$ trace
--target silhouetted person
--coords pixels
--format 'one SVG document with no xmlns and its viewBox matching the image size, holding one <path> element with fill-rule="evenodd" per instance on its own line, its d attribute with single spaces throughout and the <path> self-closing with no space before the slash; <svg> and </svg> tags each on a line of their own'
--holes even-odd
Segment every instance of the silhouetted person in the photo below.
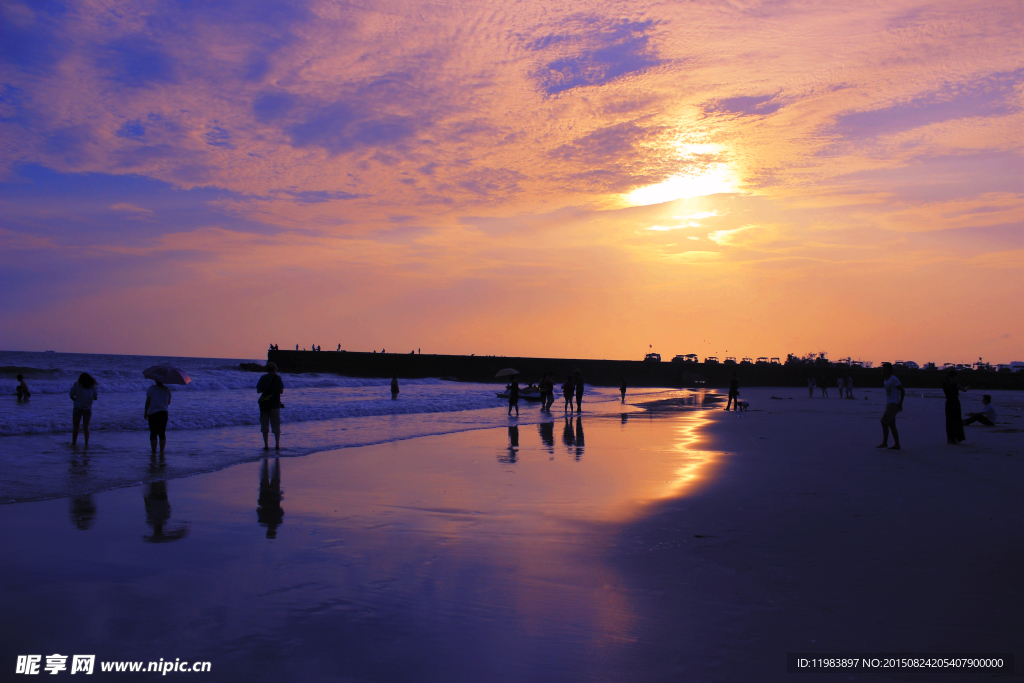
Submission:
<svg viewBox="0 0 1024 683">
<path fill-rule="evenodd" d="M 279 458 L 275 458 L 272 470 L 268 465 L 268 459 L 266 458 L 262 461 L 257 512 L 257 520 L 259 525 L 267 527 L 266 538 L 271 539 L 276 538 L 276 529 L 283 521 L 284 511 L 281 505 L 283 494 L 281 488 L 280 464 Z"/>
<path fill-rule="evenodd" d="M 729 388 L 727 406 L 724 411 L 729 411 L 731 405 L 734 410 L 738 410 L 739 394 L 739 384 L 738 379 L 735 373 L 733 373 Z"/>
<path fill-rule="evenodd" d="M 164 531 L 164 526 L 170 518 L 171 510 L 167 494 L 166 481 L 156 481 L 146 484 L 144 496 L 144 502 L 146 514 L 146 522 L 152 529 L 152 534 L 143 537 L 144 541 L 152 543 L 158 543 L 175 541 L 185 537 L 188 532 L 186 525 Z"/>
<path fill-rule="evenodd" d="M 79 530 L 88 530 L 93 524 L 97 511 L 97 507 L 90 494 L 86 494 L 73 497 L 69 502 L 69 514 L 72 524 Z"/>
<path fill-rule="evenodd" d="M 813 398 L 813 391 L 815 387 L 815 382 L 813 377 L 809 376 L 807 380 L 808 390 L 809 394 L 809 398 Z"/>
<path fill-rule="evenodd" d="M 258 402 L 260 413 L 260 424 L 265 450 L 269 450 L 269 432 L 273 431 L 275 439 L 275 451 L 280 449 L 280 411 L 283 406 L 280 399 L 284 389 L 283 380 L 278 376 L 276 362 L 267 362 L 266 367 L 268 372 L 259 379 L 255 390 L 261 394 Z"/>
<path fill-rule="evenodd" d="M 297 351 L 299 351 L 299 346 L 300 345 L 296 344 L 295 349 Z"/>
<path fill-rule="evenodd" d="M 341 346 L 340 342 L 337 346 L 337 351 L 340 352 L 341 350 Z"/>
<path fill-rule="evenodd" d="M 30 390 L 25 382 L 22 374 L 17 374 L 16 378 L 18 382 L 16 389 L 17 402 L 21 402 L 26 401 L 30 398 L 31 394 Z"/>
<path fill-rule="evenodd" d="M 979 422 L 984 425 L 989 426 L 994 426 L 994 420 L 996 416 L 994 409 L 991 404 L 991 395 L 983 395 L 983 410 L 979 412 L 975 412 L 969 413 L 967 419 L 961 424 L 969 425 L 975 422 Z"/>
<path fill-rule="evenodd" d="M 567 376 L 567 379 L 562 388 L 565 401 L 564 409 L 572 413 L 572 403 L 575 390 L 575 384 L 571 376 Z"/>
<path fill-rule="evenodd" d="M 948 444 L 957 444 L 965 440 L 961 405 L 959 397 L 960 392 L 967 391 L 967 387 L 959 384 L 956 379 L 957 375 L 956 370 L 951 370 L 942 386 L 945 397 L 945 427 Z"/>
<path fill-rule="evenodd" d="M 621 401 L 624 405 L 627 391 L 627 386 L 625 378 L 621 376 L 621 383 L 620 387 Z"/>
<path fill-rule="evenodd" d="M 849 374 L 846 378 L 845 383 L 846 398 L 850 399 L 854 399 L 853 392 L 853 378 Z"/>
<path fill-rule="evenodd" d="M 819 389 L 823 398 L 829 398 L 828 390 L 828 386 L 829 381 L 827 376 L 823 376 Z"/>
<path fill-rule="evenodd" d="M 577 461 L 581 458 L 585 444 L 583 428 L 581 415 L 577 414 L 576 420 L 575 441 L 575 458 Z"/>
<path fill-rule="evenodd" d="M 396 400 L 400 391 L 398 381 L 397 374 L 395 374 L 392 379 L 390 385 L 392 400 Z"/>
<path fill-rule="evenodd" d="M 150 431 L 151 451 L 155 454 L 157 450 L 157 443 L 159 438 L 159 446 L 161 454 L 165 451 L 166 439 L 166 429 L 169 413 L 169 404 L 172 398 L 169 388 L 157 380 L 154 385 L 147 389 L 144 411 L 144 417 L 148 422 Z"/>
<path fill-rule="evenodd" d="M 881 420 L 883 435 L 883 441 L 876 448 L 889 448 L 896 451 L 901 449 L 898 432 L 896 426 L 896 415 L 902 411 L 905 397 L 905 391 L 900 382 L 893 374 L 893 369 L 891 363 L 883 363 L 882 367 L 884 380 L 883 384 L 886 396 L 886 406 Z M 894 441 L 894 446 L 888 446 L 888 438 L 891 430 Z"/>
<path fill-rule="evenodd" d="M 578 373 L 575 382 L 575 395 L 577 412 L 581 412 L 581 406 L 583 398 L 584 388 L 584 381 L 581 374 Z"/>
<path fill-rule="evenodd" d="M 538 424 L 538 431 L 543 444 L 550 450 L 554 445 L 554 422 L 542 422 Z"/>
<path fill-rule="evenodd" d="M 91 419 L 93 402 L 98 399 L 98 393 L 96 387 L 97 383 L 88 373 L 82 372 L 78 380 L 70 389 L 69 396 L 74 401 L 73 416 L 73 423 L 72 446 L 76 445 L 79 432 L 79 425 L 81 422 L 84 435 L 84 446 L 88 448 L 90 435 L 89 426 Z"/>
<path fill-rule="evenodd" d="M 513 409 L 515 409 L 517 418 L 519 415 L 518 403 L 519 399 L 519 386 L 517 380 L 514 375 L 508 388 L 508 399 L 509 403 L 508 414 L 510 416 Z"/>
</svg>

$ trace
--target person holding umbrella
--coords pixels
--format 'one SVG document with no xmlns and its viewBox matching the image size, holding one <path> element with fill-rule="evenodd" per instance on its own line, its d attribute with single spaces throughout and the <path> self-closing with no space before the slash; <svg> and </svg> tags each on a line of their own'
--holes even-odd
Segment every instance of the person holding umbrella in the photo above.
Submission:
<svg viewBox="0 0 1024 683">
<path fill-rule="evenodd" d="M 191 379 L 180 370 L 167 364 L 161 364 L 144 370 L 143 377 L 153 380 L 155 384 L 147 389 L 144 411 L 144 417 L 148 420 L 152 453 L 156 454 L 158 439 L 161 457 L 164 452 L 166 444 L 166 428 L 168 421 L 168 411 L 172 396 L 167 384 L 187 385 Z"/>
</svg>

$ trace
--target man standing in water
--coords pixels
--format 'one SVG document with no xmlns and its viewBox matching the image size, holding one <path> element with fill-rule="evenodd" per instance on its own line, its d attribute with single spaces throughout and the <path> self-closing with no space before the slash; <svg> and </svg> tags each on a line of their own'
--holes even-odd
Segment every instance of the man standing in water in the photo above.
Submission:
<svg viewBox="0 0 1024 683">
<path fill-rule="evenodd" d="M 400 391 L 398 381 L 397 374 L 395 374 L 392 379 L 390 385 L 392 400 L 397 400 L 398 395 Z"/>
<path fill-rule="evenodd" d="M 277 365 L 273 362 L 267 362 L 266 367 L 268 373 L 262 376 L 257 383 L 256 389 L 261 395 L 258 401 L 260 412 L 260 420 L 261 430 L 264 442 L 264 450 L 269 450 L 268 432 L 273 431 L 275 439 L 275 450 L 279 450 L 280 434 L 280 410 L 283 406 L 280 400 L 284 388 L 282 379 L 277 375 Z"/>
<path fill-rule="evenodd" d="M 894 375 L 892 364 L 887 362 L 882 364 L 886 403 L 885 410 L 881 420 L 884 441 L 875 448 L 888 448 L 892 450 L 901 450 L 898 432 L 896 426 L 896 415 L 902 411 L 905 397 L 905 391 L 900 382 Z M 888 446 L 888 440 L 890 429 L 893 436 L 894 446 Z"/>
<path fill-rule="evenodd" d="M 575 383 L 575 393 L 577 413 L 581 412 L 582 408 L 581 408 L 584 390 L 584 381 L 581 374 L 577 372 Z"/>
</svg>

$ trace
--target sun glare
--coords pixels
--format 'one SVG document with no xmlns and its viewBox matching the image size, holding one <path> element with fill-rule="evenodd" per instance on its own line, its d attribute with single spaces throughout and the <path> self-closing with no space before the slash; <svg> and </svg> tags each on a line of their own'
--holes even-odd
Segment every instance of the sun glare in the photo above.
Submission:
<svg viewBox="0 0 1024 683">
<path fill-rule="evenodd" d="M 737 179 L 726 163 L 709 165 L 703 172 L 695 175 L 676 175 L 660 183 L 636 189 L 625 195 L 626 201 L 635 206 L 644 206 L 715 194 L 735 192 L 737 187 Z"/>
</svg>

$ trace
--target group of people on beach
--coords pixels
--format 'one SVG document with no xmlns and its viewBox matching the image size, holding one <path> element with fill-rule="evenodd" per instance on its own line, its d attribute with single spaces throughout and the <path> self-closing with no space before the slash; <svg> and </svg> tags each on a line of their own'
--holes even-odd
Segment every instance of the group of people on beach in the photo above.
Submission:
<svg viewBox="0 0 1024 683">
<path fill-rule="evenodd" d="M 948 444 L 955 445 L 965 441 L 964 426 L 976 422 L 993 427 L 996 413 L 991 404 L 992 399 L 990 395 L 983 395 L 983 409 L 978 412 L 969 413 L 966 419 L 962 416 L 959 394 L 967 391 L 968 387 L 957 382 L 957 370 L 950 370 L 943 385 L 945 400 L 945 427 Z M 893 373 L 892 363 L 882 363 L 883 385 L 885 390 L 886 404 L 881 420 L 883 440 L 876 448 L 887 448 L 891 450 L 902 450 L 896 425 L 896 416 L 902 411 L 906 393 L 900 381 Z M 893 445 L 889 447 L 888 442 L 890 431 L 893 437 Z"/>
<path fill-rule="evenodd" d="M 841 398 L 853 399 L 853 380 L 852 376 L 842 377 L 837 378 L 838 397 Z M 807 380 L 809 398 L 813 398 L 814 390 L 817 386 L 820 390 L 822 398 L 829 398 L 827 383 L 823 381 L 819 386 L 814 376 L 810 375 Z"/>
<path fill-rule="evenodd" d="M 582 412 L 582 404 L 585 387 L 581 371 L 577 370 L 572 375 L 568 375 L 562 389 L 565 411 L 573 412 L 573 398 L 576 402 L 576 412 Z M 554 395 L 555 386 L 554 373 L 546 371 L 537 385 L 529 385 L 528 390 L 539 392 L 539 397 L 541 404 L 540 410 L 548 413 L 555 400 Z M 510 382 L 506 387 L 506 391 L 508 398 L 508 416 L 514 410 L 518 418 L 519 412 L 520 389 L 517 376 L 513 375 Z M 625 382 L 623 379 L 622 389 L 623 403 L 625 395 Z"/>
</svg>

